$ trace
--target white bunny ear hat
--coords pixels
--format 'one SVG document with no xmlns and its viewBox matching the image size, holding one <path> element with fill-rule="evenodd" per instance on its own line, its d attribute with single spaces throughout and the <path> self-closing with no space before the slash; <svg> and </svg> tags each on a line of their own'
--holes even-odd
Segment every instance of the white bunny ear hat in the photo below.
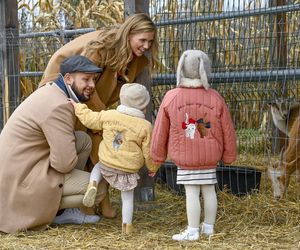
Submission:
<svg viewBox="0 0 300 250">
<path fill-rule="evenodd" d="M 177 86 L 180 86 L 192 88 L 203 87 L 206 89 L 210 88 L 208 81 L 210 77 L 211 71 L 211 62 L 209 58 L 206 53 L 205 53 L 200 50 L 186 50 L 182 54 L 178 63 L 177 72 Z"/>
</svg>

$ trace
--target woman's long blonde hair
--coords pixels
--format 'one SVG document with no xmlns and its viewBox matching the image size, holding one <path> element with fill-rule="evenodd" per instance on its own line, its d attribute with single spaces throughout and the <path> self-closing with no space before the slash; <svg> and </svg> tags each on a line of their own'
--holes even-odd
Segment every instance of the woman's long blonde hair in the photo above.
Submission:
<svg viewBox="0 0 300 250">
<path fill-rule="evenodd" d="M 150 68 L 153 69 L 157 67 L 158 63 L 158 44 L 157 31 L 156 27 L 148 15 L 143 13 L 139 13 L 131 16 L 122 24 L 120 26 L 108 29 L 100 33 L 97 40 L 94 40 L 88 43 L 86 50 L 86 57 L 92 56 L 95 52 L 99 55 L 101 62 L 99 62 L 101 67 L 108 67 L 121 75 L 126 79 L 126 69 L 128 64 L 132 61 L 133 57 L 133 53 L 131 47 L 129 43 L 129 36 L 145 32 L 154 32 L 154 39 L 150 49 L 151 54 L 150 63 Z M 104 59 L 102 56 L 106 55 Z M 104 50 L 107 53 L 103 53 Z"/>
</svg>

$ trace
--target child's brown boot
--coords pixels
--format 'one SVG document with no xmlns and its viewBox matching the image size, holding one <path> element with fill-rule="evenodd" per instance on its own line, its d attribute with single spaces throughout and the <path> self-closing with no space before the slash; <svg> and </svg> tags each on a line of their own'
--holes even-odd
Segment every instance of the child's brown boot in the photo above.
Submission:
<svg viewBox="0 0 300 250">
<path fill-rule="evenodd" d="M 126 235 L 131 234 L 132 234 L 134 229 L 134 228 L 132 224 L 128 224 L 124 223 L 122 225 L 122 234 L 128 234 Z"/>
<path fill-rule="evenodd" d="M 97 193 L 97 182 L 95 181 L 91 181 L 88 186 L 87 191 L 86 191 L 82 202 L 84 206 L 88 207 L 92 207 L 93 206 L 95 202 L 95 198 Z"/>
</svg>

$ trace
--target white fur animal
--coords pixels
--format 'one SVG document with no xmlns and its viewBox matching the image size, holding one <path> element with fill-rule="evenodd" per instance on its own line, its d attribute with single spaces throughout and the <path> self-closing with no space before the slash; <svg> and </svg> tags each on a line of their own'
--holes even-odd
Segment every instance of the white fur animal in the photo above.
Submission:
<svg viewBox="0 0 300 250">
<path fill-rule="evenodd" d="M 196 124 L 195 124 L 196 122 L 192 119 L 188 119 L 188 115 L 186 112 L 186 120 L 183 124 L 182 126 L 184 130 L 185 128 L 185 134 L 187 138 L 195 139 L 194 138 L 194 137 L 196 130 Z"/>
</svg>

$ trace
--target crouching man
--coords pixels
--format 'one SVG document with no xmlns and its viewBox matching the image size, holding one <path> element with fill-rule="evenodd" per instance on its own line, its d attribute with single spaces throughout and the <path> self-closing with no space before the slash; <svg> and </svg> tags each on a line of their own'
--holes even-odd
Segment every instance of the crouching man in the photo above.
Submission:
<svg viewBox="0 0 300 250">
<path fill-rule="evenodd" d="M 71 98 L 78 103 L 88 101 L 95 87 L 94 80 L 95 74 L 100 74 L 102 70 L 85 57 L 77 55 L 65 59 L 61 65 L 61 73 L 57 80 L 48 83 L 31 94 L 25 101 L 21 103 L 11 116 L 1 132 L 0 141 L 0 232 L 12 233 L 29 229 L 40 229 L 51 223 L 61 224 L 68 223 L 95 223 L 101 218 L 96 215 L 86 215 L 79 209 L 82 205 L 82 199 L 88 185 L 90 174 L 83 170 L 91 151 L 92 146 L 90 137 L 83 131 L 74 131 L 75 118 L 73 107 L 66 99 Z M 99 187 L 97 197 L 103 195 L 104 190 Z M 56 216 L 60 209 L 60 215 Z"/>
</svg>

